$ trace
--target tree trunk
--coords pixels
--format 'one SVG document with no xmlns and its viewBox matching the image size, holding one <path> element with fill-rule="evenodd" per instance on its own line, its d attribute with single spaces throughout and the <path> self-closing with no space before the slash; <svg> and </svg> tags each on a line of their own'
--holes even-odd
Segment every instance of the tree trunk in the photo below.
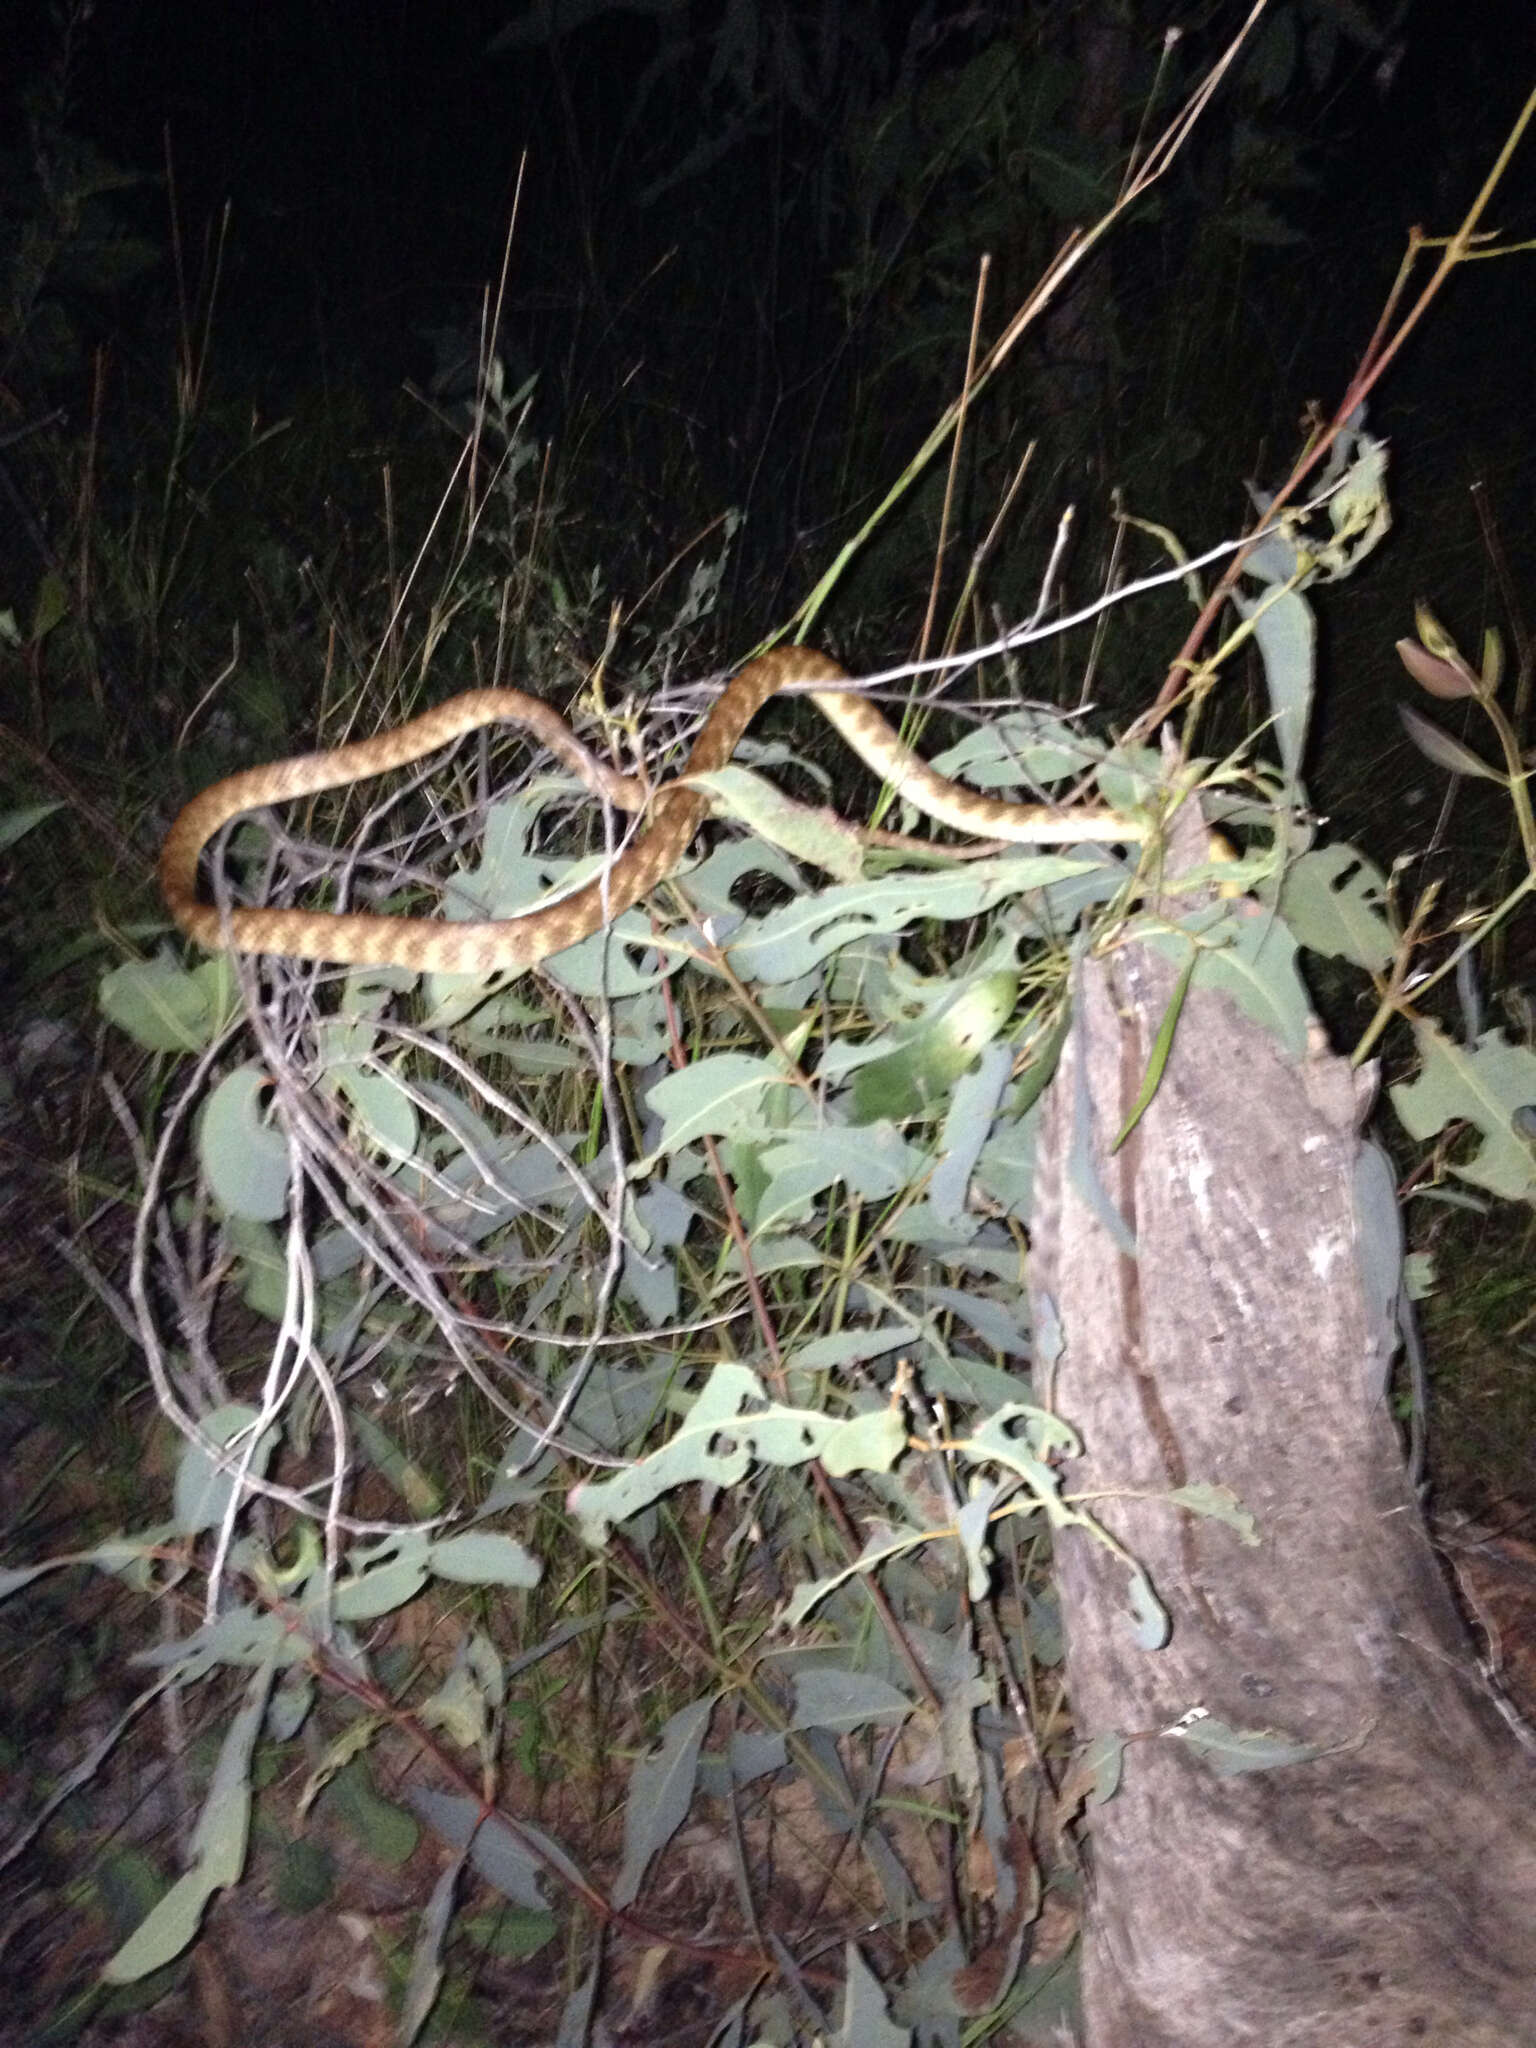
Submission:
<svg viewBox="0 0 1536 2048">
<path fill-rule="evenodd" d="M 1080 1738 L 1131 1735 L 1116 1793 L 1089 1811 L 1084 1988 L 1088 2048 L 1396 2048 L 1536 2044 L 1536 1769 L 1478 1673 L 1407 1483 L 1382 1384 L 1393 1341 L 1358 1256 L 1356 1076 L 1324 1049 L 1300 1061 L 1222 994 L 1191 988 L 1157 1095 L 1118 1154 L 1109 1151 L 1137 1096 L 1178 975 L 1176 965 L 1134 940 L 1080 969 L 1073 1031 L 1047 1102 L 1040 1145 L 1031 1267 L 1037 1333 L 1060 1331 L 1051 1405 L 1081 1432 L 1086 1452 L 1063 1475 L 1146 1570 L 1173 1619 L 1169 1644 L 1155 1653 L 1136 1647 L 1124 1563 L 1074 1529 L 1058 1545 L 1070 1694 Z M 1270 1731 L 1320 1752 L 1311 1760 L 1223 1778 L 1169 1728 L 1196 1707 L 1238 1731 Z M 1259 1541 L 1157 1499 L 1187 1481 L 1227 1485 L 1255 1519 Z M 1132 1236 L 1134 1256 L 1117 1245 L 1105 1195 Z"/>
</svg>

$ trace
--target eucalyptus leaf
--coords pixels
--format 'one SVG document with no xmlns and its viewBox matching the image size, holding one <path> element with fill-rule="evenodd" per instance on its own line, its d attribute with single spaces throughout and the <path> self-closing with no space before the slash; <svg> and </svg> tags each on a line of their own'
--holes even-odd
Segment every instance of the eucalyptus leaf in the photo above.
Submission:
<svg viewBox="0 0 1536 2048">
<path fill-rule="evenodd" d="M 270 1741 L 282 1743 L 292 1739 L 304 1725 L 313 1706 L 316 1692 L 314 1674 L 305 1665 L 294 1663 L 284 1671 L 270 1703 L 264 1733 Z"/>
<path fill-rule="evenodd" d="M 1478 682 L 1460 657 L 1448 658 L 1434 654 L 1417 642 L 1403 638 L 1395 643 L 1396 650 L 1410 676 L 1429 694 L 1441 700 L 1463 700 L 1478 696 Z"/>
<path fill-rule="evenodd" d="M 1449 1162 L 1454 1174 L 1507 1199 L 1529 1201 L 1536 1197 L 1536 1153 L 1520 1126 L 1520 1111 L 1536 1099 L 1536 1049 L 1508 1042 L 1497 1028 L 1484 1033 L 1470 1048 L 1447 1039 L 1432 1021 L 1417 1018 L 1413 1030 L 1421 1068 L 1414 1081 L 1393 1086 L 1389 1092 L 1394 1109 L 1411 1136 L 1429 1142 L 1454 1119 L 1474 1125 L 1481 1141 L 1470 1156 L 1454 1153 Z"/>
<path fill-rule="evenodd" d="M 1138 1648 L 1148 1652 L 1156 1651 L 1165 1646 L 1171 1632 L 1171 1621 L 1166 1609 L 1157 1596 L 1145 1571 L 1137 1565 L 1129 1574 L 1128 1599 L 1133 1621 L 1133 1636 Z"/>
<path fill-rule="evenodd" d="M 23 1588 L 34 1580 L 52 1571 L 61 1569 L 78 1560 L 72 1555 L 48 1559 L 25 1567 L 0 1567 L 0 1601 Z"/>
<path fill-rule="evenodd" d="M 1297 589 L 1280 589 L 1253 599 L 1236 590 L 1232 598 L 1241 615 L 1250 621 L 1264 671 L 1272 723 L 1287 789 L 1299 791 L 1300 768 L 1307 741 L 1315 689 L 1317 625 L 1312 607 Z"/>
<path fill-rule="evenodd" d="M 833 2048 L 911 2048 L 912 2030 L 895 2024 L 890 2018 L 885 1993 L 854 1942 L 849 1940 L 845 1948 L 845 1968 L 846 1978 L 842 2024 L 832 2038 Z"/>
<path fill-rule="evenodd" d="M 154 1667 L 181 1666 L 187 1679 L 201 1676 L 218 1666 L 255 1667 L 305 1661 L 310 1651 L 284 1616 L 271 1609 L 259 1609 L 242 1602 L 182 1638 L 160 1642 L 133 1654 L 132 1663 Z"/>
<path fill-rule="evenodd" d="M 265 1223 L 232 1215 L 227 1220 L 224 1234 L 230 1250 L 236 1254 L 241 1278 L 241 1298 L 246 1307 L 274 1322 L 280 1322 L 286 1312 L 288 1289 L 288 1266 L 284 1248 L 277 1234 Z"/>
<path fill-rule="evenodd" d="M 465 1858 L 461 1854 L 438 1876 L 418 1926 L 395 2035 L 398 2048 L 410 2048 L 424 2026 L 437 1999 L 445 1972 L 443 1949 L 453 1913 L 457 1889 Z"/>
<path fill-rule="evenodd" d="M 339 1804 L 345 1789 L 340 1782 L 345 1777 L 373 1789 L 362 1758 L 377 1736 L 383 1722 L 379 1714 L 363 1714 L 352 1720 L 333 1735 L 313 1765 L 299 1793 L 295 1811 L 301 1819 L 308 1814 L 317 1798 L 333 1784 L 337 1786 Z"/>
<path fill-rule="evenodd" d="M 1398 704 L 1398 715 L 1410 740 L 1434 764 L 1452 773 L 1504 783 L 1507 778 L 1460 741 L 1407 705 Z"/>
<path fill-rule="evenodd" d="M 200 1051 L 214 1040 L 238 1011 L 238 989 L 229 957 L 221 954 L 190 969 L 182 967 L 166 952 L 151 961 L 126 963 L 105 975 L 98 989 L 98 1000 L 106 1019 L 150 1051 L 183 1053 Z"/>
<path fill-rule="evenodd" d="M 533 1910 L 545 1910 L 547 1903 L 543 1889 L 545 1872 L 551 1864 L 581 1885 L 579 1873 L 560 1850 L 541 1831 L 520 1823 L 513 1825 L 500 1815 L 488 1811 L 478 1799 L 417 1786 L 410 1789 L 410 1802 L 419 1817 L 456 1850 L 467 1853 L 480 1876 L 514 1905 Z"/>
<path fill-rule="evenodd" d="M 1300 945 L 1323 956 L 1343 958 L 1372 973 L 1387 968 L 1396 953 L 1396 937 L 1388 916 L 1387 882 L 1379 867 L 1345 843 L 1307 851 L 1287 867 L 1279 901 L 1281 915 Z"/>
<path fill-rule="evenodd" d="M 947 779 L 962 779 L 983 792 L 1026 789 L 1032 796 L 1058 782 L 1086 774 L 1104 758 L 1106 749 L 1092 737 L 1051 712 L 1025 707 L 978 723 L 964 738 L 932 758 L 934 771 Z"/>
<path fill-rule="evenodd" d="M 326 1083 L 345 1099 L 353 1114 L 354 1134 L 377 1148 L 388 1159 L 400 1161 L 413 1158 L 419 1139 L 418 1108 L 396 1078 L 383 1068 L 344 1063 L 327 1068 Z"/>
<path fill-rule="evenodd" d="M 180 1954 L 194 1938 L 213 1893 L 236 1882 L 244 1866 L 248 1842 L 252 1791 L 249 1766 L 262 1724 L 276 1666 L 268 1661 L 250 1676 L 243 1700 L 226 1733 L 207 1796 L 192 1835 L 190 1866 L 108 1961 L 101 1976 L 109 1985 L 135 1982 Z"/>
<path fill-rule="evenodd" d="M 222 1524 L 238 1482 L 235 1474 L 221 1470 L 197 1443 L 186 1443 L 178 1460 L 174 1492 L 175 1525 L 184 1534 L 191 1535 Z M 230 1403 L 199 1419 L 201 1432 L 222 1449 L 233 1446 L 237 1438 L 248 1440 L 259 1413 L 245 1404 Z M 280 1435 L 277 1426 L 268 1425 L 247 1460 L 241 1450 L 232 1451 L 232 1457 L 256 1478 L 264 1477 Z"/>
<path fill-rule="evenodd" d="M 415 1854 L 421 1834 L 414 1818 L 403 1806 L 379 1796 L 364 1758 L 357 1756 L 335 1775 L 327 1790 L 327 1805 L 358 1839 L 370 1859 L 391 1868 L 401 1868 Z"/>
<path fill-rule="evenodd" d="M 963 869 L 909 872 L 807 894 L 759 918 L 748 919 L 727 945 L 727 953 L 734 971 L 747 983 L 784 983 L 809 972 L 830 955 L 877 935 L 900 933 L 919 920 L 953 921 L 977 917 L 1012 897 L 1115 866 L 1106 854 L 1093 858 L 1025 852 L 966 863 Z"/>
<path fill-rule="evenodd" d="M 1012 1290 L 1004 1300 L 998 1300 L 966 1290 L 936 1286 L 921 1289 L 921 1299 L 936 1309 L 960 1318 L 989 1346 L 1006 1355 L 1028 1357 L 1029 1339 L 1019 1320 L 1020 1312 L 1025 1306 L 1021 1291 Z"/>
<path fill-rule="evenodd" d="M 1255 1547 L 1261 1540 L 1254 1518 L 1242 1505 L 1237 1495 L 1228 1487 L 1207 1482 L 1193 1482 L 1172 1490 L 1166 1497 L 1170 1505 L 1224 1523 L 1235 1531 L 1244 1546 Z"/>
<path fill-rule="evenodd" d="M 895 1528 L 873 1521 L 859 1555 L 852 1563 L 823 1577 L 803 1582 L 796 1587 L 785 1606 L 782 1620 L 786 1628 L 797 1628 L 826 1597 L 860 1574 L 871 1573 L 884 1564 L 928 1540 L 927 1531 L 910 1527 Z"/>
<path fill-rule="evenodd" d="M 966 1565 L 969 1594 L 973 1602 L 985 1601 L 989 1588 L 993 1555 L 989 1542 L 992 1509 L 1004 1488 L 1004 1482 L 980 1480 L 962 1503 L 956 1521 L 956 1533 Z"/>
<path fill-rule="evenodd" d="M 1008 1043 L 994 1042 L 986 1047 L 972 1068 L 956 1079 L 939 1137 L 939 1160 L 929 1180 L 929 1198 L 939 1216 L 958 1222 L 965 1212 L 973 1174 L 984 1145 L 990 1133 L 1012 1071 L 1013 1049 Z"/>
<path fill-rule="evenodd" d="M 688 776 L 689 785 L 708 792 L 715 812 L 734 819 L 765 840 L 843 882 L 854 882 L 863 870 L 864 846 L 857 832 L 833 810 L 812 808 L 789 799 L 774 783 L 733 762 L 718 770 Z"/>
<path fill-rule="evenodd" d="M 400 1554 L 385 1559 L 337 1583 L 332 1593 L 331 1608 L 340 1621 L 374 1620 L 405 1605 L 419 1594 L 427 1580 L 429 1568 L 422 1543 L 413 1543 Z"/>
<path fill-rule="evenodd" d="M 4 852 L 52 814 L 62 808 L 61 800 L 51 800 L 24 805 L 0 809 L 0 852 Z"/>
<path fill-rule="evenodd" d="M 1167 1732 L 1207 1763 L 1218 1777 L 1229 1777 L 1312 1761 L 1324 1753 L 1321 1746 L 1299 1742 L 1267 1730 L 1238 1730 L 1216 1719 L 1202 1716 Z"/>
<path fill-rule="evenodd" d="M 770 1059 L 736 1053 L 725 1053 L 698 1059 L 655 1082 L 648 1094 L 649 1107 L 663 1121 L 657 1152 L 673 1152 L 703 1136 L 734 1134 L 745 1120 L 760 1114 L 765 1094 L 788 1086 L 784 1075 Z"/>
<path fill-rule="evenodd" d="M 785 1355 L 785 1369 L 790 1372 L 839 1371 L 851 1365 L 863 1365 L 912 1343 L 917 1325 L 909 1321 L 898 1325 L 848 1329 L 825 1333 Z"/>
<path fill-rule="evenodd" d="M 714 1704 L 713 1695 L 691 1703 L 670 1717 L 657 1739 L 632 1767 L 626 1804 L 623 1861 L 611 1895 L 614 1906 L 622 1908 L 634 1903 L 651 1863 L 685 1819 L 694 1795 L 700 1749 Z"/>
<path fill-rule="evenodd" d="M 261 1068 L 247 1064 L 232 1071 L 220 1081 L 206 1105 L 198 1128 L 198 1149 L 206 1178 L 214 1195 L 229 1214 L 252 1222 L 276 1222 L 286 1213 L 291 1169 L 287 1136 L 269 1122 L 264 1108 L 270 1081 Z"/>
<path fill-rule="evenodd" d="M 956 1082 L 1007 1023 L 1017 999 L 1018 976 L 1007 970 L 957 988 L 953 998 L 936 1011 L 919 1031 L 882 1059 L 860 1068 L 854 1083 L 854 1114 L 859 1123 L 931 1113 L 946 1106 Z"/>
<path fill-rule="evenodd" d="M 425 1726 L 443 1730 L 458 1747 L 467 1751 L 484 1750 L 490 1724 L 486 1698 L 466 1662 L 461 1659 L 456 1662 L 437 1689 L 415 1707 L 416 1714 Z"/>
<path fill-rule="evenodd" d="M 471 1531 L 430 1541 L 425 1552 L 427 1567 L 440 1578 L 467 1583 L 531 1588 L 539 1583 L 543 1567 L 522 1545 L 509 1536 L 493 1531 Z"/>
<path fill-rule="evenodd" d="M 587 2048 L 592 2038 L 592 2022 L 599 1986 L 605 1971 L 604 1959 L 600 1954 L 585 1978 L 575 1986 L 563 2006 L 553 2048 Z"/>
<path fill-rule="evenodd" d="M 1123 1772 L 1126 1745 L 1124 1737 L 1116 1731 L 1108 1731 L 1093 1738 L 1075 1764 L 1073 1771 L 1074 1778 L 1088 1780 L 1087 1801 L 1090 1806 L 1104 1804 L 1118 1792 Z"/>
<path fill-rule="evenodd" d="M 1181 929 L 1138 924 L 1134 936 L 1168 958 L 1182 971 L 1188 960 L 1188 933 L 1200 941 L 1193 977 L 1195 985 L 1227 993 L 1252 1020 L 1267 1029 L 1299 1060 L 1305 1055 L 1311 1013 L 1306 988 L 1296 964 L 1297 941 L 1277 917 L 1256 910 L 1250 903 L 1219 903 L 1202 907 L 1181 920 Z"/>
<path fill-rule="evenodd" d="M 761 1151 L 760 1167 L 768 1179 L 756 1205 L 756 1230 L 766 1231 L 803 1212 L 815 1197 L 840 1182 L 852 1194 L 871 1202 L 888 1201 L 906 1189 L 922 1172 L 922 1156 L 887 1121 L 853 1128 L 839 1128 L 829 1123 L 803 1125 Z"/>
<path fill-rule="evenodd" d="M 601 1545 L 613 1523 L 623 1521 L 678 1485 L 698 1481 L 726 1487 L 739 1485 L 754 1465 L 796 1466 L 818 1457 L 834 1476 L 857 1469 L 888 1470 L 905 1447 L 906 1425 L 898 1408 L 883 1408 L 843 1421 L 769 1401 L 756 1375 L 736 1363 L 717 1363 L 679 1430 L 665 1446 L 636 1464 L 603 1480 L 586 1482 L 573 1489 L 567 1501 L 589 1543 Z"/>
<path fill-rule="evenodd" d="M 840 1734 L 875 1721 L 903 1719 L 913 1711 L 913 1703 L 893 1685 L 872 1673 L 856 1671 L 829 1664 L 816 1664 L 800 1668 L 794 1675 L 791 1729 L 823 1728 Z"/>
</svg>

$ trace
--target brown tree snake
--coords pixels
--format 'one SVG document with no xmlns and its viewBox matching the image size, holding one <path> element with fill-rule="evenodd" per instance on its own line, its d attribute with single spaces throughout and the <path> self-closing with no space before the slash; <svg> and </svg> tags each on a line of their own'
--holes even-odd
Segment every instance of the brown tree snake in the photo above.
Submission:
<svg viewBox="0 0 1536 2048">
<path fill-rule="evenodd" d="M 1144 841 L 1148 825 L 1105 809 L 1025 805 L 995 800 L 939 776 L 909 748 L 866 698 L 840 688 L 848 673 L 829 657 L 808 649 L 782 646 L 751 660 L 724 689 L 696 740 L 680 777 L 656 787 L 618 772 L 589 754 L 560 713 L 537 698 L 507 687 L 462 693 L 408 722 L 361 741 L 244 770 L 209 787 L 183 808 L 166 838 L 159 862 L 160 887 L 176 925 L 200 946 L 336 963 L 377 964 L 484 976 L 525 970 L 596 931 L 642 898 L 680 863 L 709 806 L 709 797 L 687 779 L 726 765 L 746 727 L 768 698 L 789 684 L 813 684 L 812 701 L 860 758 L 902 797 L 926 815 L 970 834 L 1030 845 Z M 464 922 L 376 913 L 237 907 L 224 913 L 197 894 L 200 853 L 222 825 L 245 811 L 344 785 L 408 764 L 470 732 L 500 721 L 524 727 L 599 797 L 630 813 L 649 812 L 646 824 L 599 878 L 552 903 L 503 920 Z"/>
</svg>

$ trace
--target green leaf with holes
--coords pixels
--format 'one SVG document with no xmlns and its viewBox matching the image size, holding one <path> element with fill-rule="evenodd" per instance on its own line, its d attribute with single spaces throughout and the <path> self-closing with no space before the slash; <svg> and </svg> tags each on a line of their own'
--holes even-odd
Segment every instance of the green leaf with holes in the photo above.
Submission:
<svg viewBox="0 0 1536 2048">
<path fill-rule="evenodd" d="M 926 1114 L 947 1104 L 955 1083 L 1010 1020 L 1017 999 L 1018 976 L 1009 970 L 986 975 L 965 987 L 898 1048 L 858 1070 L 852 1087 L 855 1120 L 862 1123 Z"/>
<path fill-rule="evenodd" d="M 286 1213 L 290 1166 L 287 1138 L 269 1121 L 264 1103 L 269 1083 L 262 1069 L 249 1064 L 236 1069 L 218 1084 L 204 1109 L 198 1132 L 198 1148 L 206 1179 L 217 1200 L 230 1215 L 256 1222 L 275 1222 Z"/>
<path fill-rule="evenodd" d="M 1378 867 L 1345 843 L 1309 851 L 1288 866 L 1280 897 L 1280 913 L 1300 945 L 1325 957 L 1341 957 L 1370 972 L 1387 968 L 1395 954 L 1395 935 L 1387 915 L 1388 896 L 1386 879 Z"/>
<path fill-rule="evenodd" d="M 755 1464 L 790 1467 L 818 1459 L 834 1477 L 856 1470 L 889 1471 L 906 1445 L 906 1425 L 899 1407 L 883 1407 L 843 1420 L 769 1401 L 758 1377 L 743 1365 L 717 1364 L 678 1432 L 661 1450 L 606 1479 L 574 1487 L 567 1501 L 589 1543 L 601 1545 L 613 1523 L 624 1521 L 676 1486 L 698 1481 L 726 1487 L 739 1485 Z"/>
<path fill-rule="evenodd" d="M 1452 1121 L 1463 1121 L 1479 1132 L 1481 1140 L 1469 1158 L 1459 1151 L 1449 1162 L 1455 1174 L 1510 1200 L 1536 1200 L 1536 1142 L 1524 1133 L 1524 1111 L 1536 1101 L 1536 1050 L 1508 1042 L 1498 1030 L 1487 1031 L 1471 1047 L 1447 1039 L 1433 1023 L 1420 1019 L 1413 1028 L 1421 1065 L 1415 1080 L 1390 1088 L 1391 1101 L 1405 1128 L 1418 1140 L 1431 1140 Z"/>
</svg>

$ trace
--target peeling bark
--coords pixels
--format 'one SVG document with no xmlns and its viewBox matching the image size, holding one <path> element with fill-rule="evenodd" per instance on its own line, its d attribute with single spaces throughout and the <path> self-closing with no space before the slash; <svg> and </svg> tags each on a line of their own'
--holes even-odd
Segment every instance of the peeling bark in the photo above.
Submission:
<svg viewBox="0 0 1536 2048">
<path fill-rule="evenodd" d="M 1123 1564 L 1076 1530 L 1058 1539 L 1069 1687 L 1079 1736 L 1130 1735 L 1119 1792 L 1087 1813 L 1090 1878 L 1084 1965 L 1088 2048 L 1402 2048 L 1536 2043 L 1536 1767 L 1479 1675 L 1411 1494 L 1380 1382 L 1391 1339 L 1361 1277 L 1353 1187 L 1360 1144 L 1354 1075 L 1323 1048 L 1301 1061 L 1221 995 L 1191 988 L 1159 1091 L 1124 1147 L 1108 1155 L 1140 1087 L 1178 972 L 1166 959 L 1133 942 L 1081 969 L 1073 1031 L 1044 1110 L 1030 1263 L 1037 1332 L 1056 1316 L 1063 1342 L 1050 1403 L 1081 1431 L 1086 1454 L 1064 1469 L 1066 1493 L 1099 1495 L 1098 1516 L 1145 1567 L 1173 1619 L 1168 1646 L 1148 1653 L 1134 1641 Z M 1272 1730 L 1322 1752 L 1315 1760 L 1222 1779 L 1165 1730 L 1197 1706 L 1239 1730 Z M 1255 1548 L 1224 1523 L 1177 1510 L 1156 1497 L 1197 1480 L 1229 1486 L 1258 1523 Z M 1117 1247 L 1102 1203 L 1106 1193 L 1134 1238 L 1135 1255 Z M 1070 1157 L 1090 1126 L 1099 1186 Z"/>
</svg>

